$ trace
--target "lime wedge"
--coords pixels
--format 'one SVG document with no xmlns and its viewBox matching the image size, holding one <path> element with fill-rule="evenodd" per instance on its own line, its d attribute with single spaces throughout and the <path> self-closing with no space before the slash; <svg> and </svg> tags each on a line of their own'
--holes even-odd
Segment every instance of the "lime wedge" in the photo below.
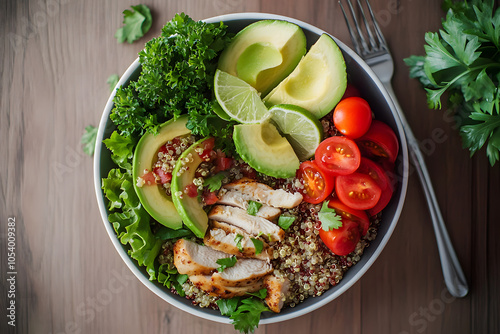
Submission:
<svg viewBox="0 0 500 334">
<path fill-rule="evenodd" d="M 259 123 L 268 117 L 269 113 L 267 108 L 262 101 L 257 91 L 257 90 L 244 81 L 223 71 L 217 70 L 215 75 L 214 84 L 214 89 L 216 98 L 220 106 L 230 118 L 241 123 Z"/>
<path fill-rule="evenodd" d="M 286 137 L 292 146 L 296 154 L 301 161 L 307 160 L 314 155 L 315 151 L 323 137 L 323 129 L 322 125 L 311 112 L 298 106 L 287 104 L 279 104 L 270 108 L 269 111 L 271 114 L 271 121 L 275 123 L 280 132 Z"/>
</svg>

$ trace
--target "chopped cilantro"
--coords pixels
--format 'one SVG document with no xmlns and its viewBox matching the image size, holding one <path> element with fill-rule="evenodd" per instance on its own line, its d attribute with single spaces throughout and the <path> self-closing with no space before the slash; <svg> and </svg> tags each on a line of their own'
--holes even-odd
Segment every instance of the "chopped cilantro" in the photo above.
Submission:
<svg viewBox="0 0 500 334">
<path fill-rule="evenodd" d="M 249 295 L 254 296 L 260 299 L 264 299 L 268 296 L 267 295 L 268 292 L 266 288 L 264 288 L 254 293 L 248 292 L 246 293 Z"/>
<path fill-rule="evenodd" d="M 115 35 L 119 43 L 123 43 L 125 40 L 129 43 L 132 43 L 137 40 L 141 38 L 144 34 L 148 32 L 151 27 L 152 23 L 152 18 L 150 10 L 146 5 L 141 4 L 136 6 L 131 6 L 132 10 L 127 9 L 123 11 L 124 17 L 124 26 L 118 29 Z"/>
<path fill-rule="evenodd" d="M 234 240 L 236 244 L 236 246 L 241 253 L 243 251 L 243 247 L 241 243 L 241 242 L 244 237 L 242 235 L 238 234 L 237 234 L 235 238 L 234 239 Z"/>
<path fill-rule="evenodd" d="M 248 298 L 242 300 L 236 311 L 230 316 L 235 329 L 245 334 L 254 332 L 255 328 L 257 328 L 260 320 L 260 316 L 262 312 L 266 311 L 270 311 L 264 304 L 260 299 L 252 298 Z"/>
<path fill-rule="evenodd" d="M 247 213 L 251 215 L 256 216 L 259 210 L 262 206 L 264 204 L 251 200 L 249 200 L 248 203 Z"/>
<path fill-rule="evenodd" d="M 224 258 L 216 260 L 216 263 L 220 265 L 219 269 L 218 267 L 217 270 L 219 272 L 223 272 L 224 270 L 224 269 L 232 267 L 236 264 L 237 260 L 236 256 L 232 256 L 228 258 Z"/>
<path fill-rule="evenodd" d="M 322 205 L 322 207 L 318 214 L 319 219 L 322 225 L 322 230 L 327 231 L 335 229 L 342 227 L 342 222 L 341 217 L 337 214 L 336 214 L 335 210 L 328 207 L 328 205 L 329 201 L 324 201 Z"/>
<path fill-rule="evenodd" d="M 293 223 L 296 219 L 296 217 L 291 215 L 280 215 L 280 217 L 278 219 L 278 226 L 282 228 L 283 230 L 287 230 Z"/>
<path fill-rule="evenodd" d="M 204 180 L 204 182 L 203 186 L 206 187 L 212 192 L 218 191 L 222 186 L 222 180 L 227 176 L 227 172 L 220 172 L 216 174 L 209 177 Z"/>
<path fill-rule="evenodd" d="M 263 244 L 262 240 L 254 238 L 251 238 L 252 243 L 254 244 L 255 250 L 255 254 L 257 254 L 257 255 L 261 253 L 263 249 Z"/>
</svg>

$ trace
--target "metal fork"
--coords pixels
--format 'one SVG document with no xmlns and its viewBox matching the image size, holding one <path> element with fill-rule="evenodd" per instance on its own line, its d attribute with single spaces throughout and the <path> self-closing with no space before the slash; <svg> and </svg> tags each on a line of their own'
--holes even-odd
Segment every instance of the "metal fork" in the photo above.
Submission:
<svg viewBox="0 0 500 334">
<path fill-rule="evenodd" d="M 451 294 L 456 297 L 464 297 L 468 292 L 468 285 L 445 226 L 425 162 L 417 141 L 406 119 L 394 93 L 391 83 L 394 70 L 394 63 L 386 42 L 374 15 L 372 8 L 367 0 L 366 5 L 371 21 L 367 19 L 360 0 L 356 0 L 365 31 L 360 27 L 351 0 L 346 0 L 354 23 L 354 30 L 340 0 L 339 3 L 345 19 L 356 52 L 371 68 L 379 78 L 392 98 L 405 132 L 412 162 L 419 176 L 429 208 L 432 220 L 441 261 L 443 274 L 446 286 Z"/>
</svg>

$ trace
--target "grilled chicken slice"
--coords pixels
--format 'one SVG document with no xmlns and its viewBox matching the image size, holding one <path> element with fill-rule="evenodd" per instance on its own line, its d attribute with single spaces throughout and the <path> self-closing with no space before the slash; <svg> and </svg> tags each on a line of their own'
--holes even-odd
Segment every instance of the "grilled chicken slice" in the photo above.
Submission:
<svg viewBox="0 0 500 334">
<path fill-rule="evenodd" d="M 247 178 L 243 178 L 239 180 L 224 186 L 225 189 L 232 190 L 237 190 L 249 196 L 259 202 L 273 207 L 282 208 L 292 208 L 297 206 L 302 202 L 303 196 L 298 192 L 293 194 L 282 189 L 274 189 L 269 186 Z"/>
<path fill-rule="evenodd" d="M 264 278 L 264 286 L 267 290 L 267 295 L 265 301 L 271 311 L 278 313 L 280 312 L 285 300 L 287 294 L 290 287 L 290 282 L 288 278 L 284 277 L 278 278 L 274 275 L 269 275 Z"/>
<path fill-rule="evenodd" d="M 210 295 L 225 299 L 230 298 L 237 296 L 244 296 L 248 292 L 255 292 L 259 290 L 263 287 L 263 280 L 257 280 L 254 284 L 243 287 L 229 287 L 216 283 L 212 280 L 212 276 L 206 275 L 193 275 L 188 277 L 193 284 L 193 285 L 206 292 Z"/>
<path fill-rule="evenodd" d="M 238 207 L 242 209 L 247 210 L 249 205 L 250 200 L 256 201 L 256 199 L 252 197 L 248 194 L 243 193 L 237 190 L 228 190 L 223 188 L 219 193 L 219 198 L 217 203 L 227 205 Z M 263 204 L 260 208 L 256 215 L 270 220 L 276 219 L 281 213 L 280 209 Z"/>
<path fill-rule="evenodd" d="M 242 229 L 251 235 L 256 236 L 261 235 L 271 241 L 279 241 L 283 240 L 284 232 L 279 226 L 264 218 L 250 215 L 245 210 L 238 208 L 229 206 L 217 205 L 212 208 L 208 216 L 208 217 L 213 220 L 225 222 L 238 227 Z"/>
<path fill-rule="evenodd" d="M 231 255 L 213 249 L 209 247 L 200 245 L 184 239 L 179 239 L 175 244 L 173 249 L 174 253 L 174 264 L 180 274 L 195 275 L 206 275 L 210 274 L 221 266 L 215 262 L 219 259 L 231 257 Z"/>
<path fill-rule="evenodd" d="M 251 236 L 242 230 L 237 228 L 233 228 L 229 225 L 224 223 L 214 222 L 211 229 L 206 233 L 204 240 L 204 244 L 216 250 L 241 257 L 255 258 L 270 261 L 271 257 L 271 251 L 268 245 L 266 243 L 259 254 L 256 254 L 256 249 L 254 244 L 251 239 Z"/>
<path fill-rule="evenodd" d="M 256 259 L 240 258 L 233 267 L 226 268 L 221 272 L 215 272 L 212 276 L 212 281 L 217 284 L 227 287 L 239 287 L 252 286 L 273 270 L 272 266 L 270 262 Z"/>
</svg>

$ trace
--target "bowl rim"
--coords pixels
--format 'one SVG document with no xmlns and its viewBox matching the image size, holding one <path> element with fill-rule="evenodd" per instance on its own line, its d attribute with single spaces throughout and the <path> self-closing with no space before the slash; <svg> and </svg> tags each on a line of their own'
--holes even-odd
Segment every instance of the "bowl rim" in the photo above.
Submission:
<svg viewBox="0 0 500 334">
<path fill-rule="evenodd" d="M 215 16 L 201 20 L 210 23 L 214 23 L 222 21 L 249 20 L 285 20 L 296 24 L 302 28 L 308 30 L 317 35 L 327 34 L 333 38 L 343 52 L 349 55 L 371 78 L 384 97 L 393 116 L 398 131 L 400 143 L 400 150 L 403 168 L 401 180 L 401 190 L 396 209 L 388 229 L 370 258 L 346 284 L 340 287 L 330 295 L 308 306 L 286 314 L 278 314 L 260 320 L 259 325 L 275 323 L 299 317 L 320 308 L 337 298 L 351 287 L 361 278 L 377 259 L 389 240 L 396 226 L 401 214 L 407 191 L 409 162 L 406 138 L 404 134 L 404 130 L 395 104 L 384 86 L 372 70 L 352 49 L 332 35 L 321 29 L 303 21 L 285 16 L 276 14 L 253 12 L 243 12 Z M 100 161 L 102 144 L 105 128 L 109 118 L 116 92 L 116 88 L 127 82 L 132 74 L 141 66 L 137 57 L 134 62 L 130 65 L 121 77 L 115 88 L 109 97 L 103 111 L 98 130 L 94 156 L 94 183 L 97 201 L 102 220 L 108 235 L 121 258 L 134 275 L 150 290 L 163 300 L 176 307 L 195 316 L 221 323 L 230 323 L 229 317 L 220 315 L 213 315 L 196 306 L 190 306 L 179 302 L 163 289 L 156 285 L 147 278 L 125 251 L 108 219 L 108 215 L 101 187 L 101 178 L 102 180 Z"/>
</svg>

